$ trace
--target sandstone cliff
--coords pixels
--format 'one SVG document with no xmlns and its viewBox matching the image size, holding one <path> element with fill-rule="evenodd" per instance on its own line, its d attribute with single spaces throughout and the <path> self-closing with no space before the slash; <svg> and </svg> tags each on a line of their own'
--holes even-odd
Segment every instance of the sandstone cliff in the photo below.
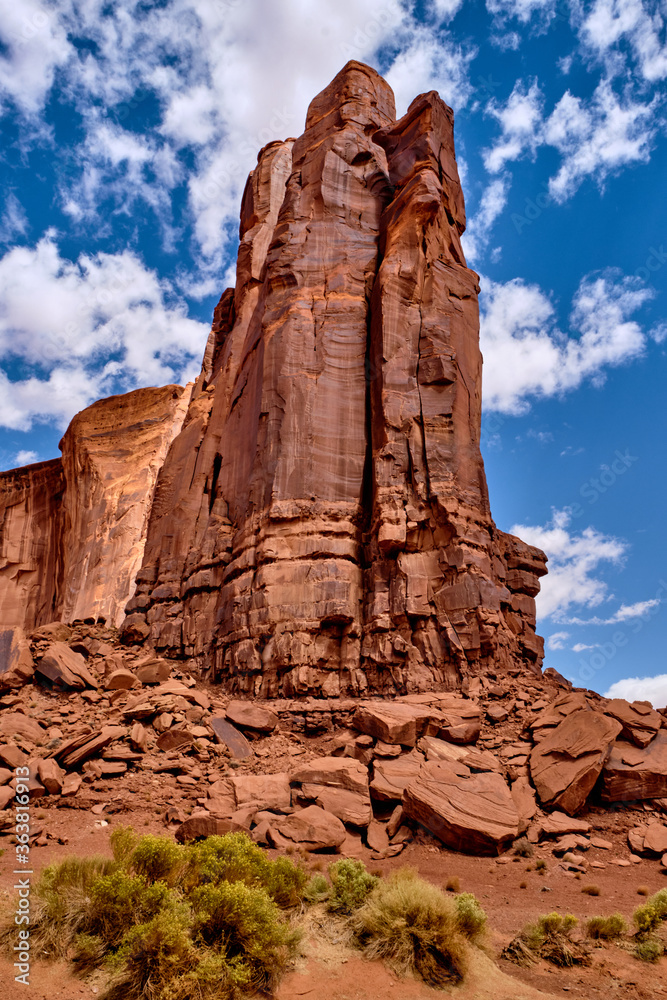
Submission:
<svg viewBox="0 0 667 1000">
<path fill-rule="evenodd" d="M 61 442 L 62 458 L 0 474 L 0 627 L 22 627 L 27 630 L 52 621 L 102 617 L 112 624 L 121 622 L 124 608 L 133 591 L 135 575 L 142 561 L 148 520 L 157 475 L 172 439 L 180 430 L 190 393 L 177 385 L 156 389 L 144 389 L 99 401 L 74 417 Z"/>
<path fill-rule="evenodd" d="M 193 659 L 235 690 L 260 696 L 410 691 L 465 686 L 467 674 L 542 663 L 542 642 L 535 634 L 535 596 L 546 565 L 543 553 L 498 530 L 492 521 L 480 449 L 481 362 L 478 340 L 477 276 L 467 268 L 459 240 L 466 220 L 453 143 L 453 114 L 434 92 L 416 98 L 405 117 L 395 122 L 393 93 L 371 68 L 352 61 L 311 104 L 302 137 L 263 148 L 243 194 L 236 288 L 223 294 L 182 431 L 172 443 L 158 480 L 143 560 L 125 629 L 128 640 L 147 633 L 157 650 Z"/>
</svg>

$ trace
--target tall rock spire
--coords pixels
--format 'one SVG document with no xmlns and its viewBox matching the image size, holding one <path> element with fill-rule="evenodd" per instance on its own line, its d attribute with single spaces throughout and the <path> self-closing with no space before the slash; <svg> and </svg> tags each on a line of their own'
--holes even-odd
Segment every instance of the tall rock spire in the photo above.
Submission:
<svg viewBox="0 0 667 1000">
<path fill-rule="evenodd" d="M 221 298 L 200 379 L 181 435 L 174 441 L 160 476 L 137 593 L 127 612 L 146 616 L 156 648 L 193 658 L 235 690 L 252 694 L 325 694 L 458 687 L 469 672 L 541 661 L 541 645 L 535 634 L 534 597 L 545 569 L 543 554 L 494 528 L 480 451 L 481 359 L 478 340 L 477 277 L 466 265 L 460 242 L 466 217 L 454 152 L 452 112 L 434 92 L 420 96 L 397 122 L 391 89 L 373 69 L 351 61 L 310 105 L 302 137 L 262 149 L 243 198 L 236 289 Z"/>
</svg>

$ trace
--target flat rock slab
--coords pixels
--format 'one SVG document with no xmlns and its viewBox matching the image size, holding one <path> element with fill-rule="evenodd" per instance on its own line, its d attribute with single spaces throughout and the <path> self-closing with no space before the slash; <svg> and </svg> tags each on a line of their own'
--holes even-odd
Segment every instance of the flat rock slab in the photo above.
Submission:
<svg viewBox="0 0 667 1000">
<path fill-rule="evenodd" d="M 51 755 L 65 770 L 72 770 L 85 761 L 100 754 L 110 743 L 125 736 L 127 732 L 126 728 L 121 726 L 108 726 L 101 729 L 69 740 L 56 749 Z"/>
<path fill-rule="evenodd" d="M 214 733 L 217 742 L 226 746 L 235 759 L 244 759 L 252 755 L 253 751 L 251 745 L 244 735 L 227 719 L 219 716 L 213 716 L 208 721 Z"/>
<path fill-rule="evenodd" d="M 661 730 L 653 741 L 645 748 L 641 750 L 628 744 L 621 740 L 617 741 L 602 771 L 601 796 L 602 800 L 607 802 L 639 800 L 661 798 L 667 795 L 667 731 Z"/>
<path fill-rule="evenodd" d="M 18 712 L 3 712 L 0 716 L 0 738 L 4 739 L 19 736 L 29 740 L 38 745 L 42 745 L 46 740 L 48 736 L 47 732 L 34 720 L 23 714 Z"/>
<path fill-rule="evenodd" d="M 183 822 L 175 831 L 175 837 L 179 844 L 216 835 L 223 835 L 227 833 L 241 831 L 243 828 L 229 818 L 218 818 L 208 815 L 201 815 L 191 817 Z"/>
<path fill-rule="evenodd" d="M 366 703 L 359 706 L 354 716 L 352 724 L 360 732 L 371 736 L 386 743 L 414 747 L 418 738 L 425 730 L 430 720 L 439 716 L 438 710 L 430 709 L 426 706 L 397 703 Z"/>
<path fill-rule="evenodd" d="M 535 791 L 531 785 L 527 777 L 522 776 L 513 782 L 510 792 L 518 814 L 519 820 L 519 834 L 523 833 L 527 830 L 529 825 L 537 810 L 537 805 Z"/>
<path fill-rule="evenodd" d="M 369 787 L 368 768 L 354 758 L 327 756 L 312 760 L 294 770 L 290 776 L 290 782 L 295 783 L 311 783 L 330 786 L 349 790 L 367 796 Z"/>
<path fill-rule="evenodd" d="M 623 699 L 612 699 L 603 710 L 604 714 L 608 715 L 618 720 L 623 725 L 621 737 L 641 748 L 647 747 L 654 740 L 662 725 L 662 716 L 654 710 L 649 702 L 637 701 L 630 703 Z"/>
<path fill-rule="evenodd" d="M 424 757 L 417 750 L 396 759 L 380 760 L 374 761 L 373 770 L 373 777 L 370 783 L 371 796 L 375 799 L 381 801 L 400 801 L 405 788 L 409 782 L 415 779 L 419 773 L 424 762 Z"/>
<path fill-rule="evenodd" d="M 590 831 L 590 823 L 584 820 L 573 817 L 559 811 L 555 811 L 550 814 L 539 821 L 540 831 L 546 836 L 558 836 L 568 833 L 586 833 Z"/>
<path fill-rule="evenodd" d="M 460 762 L 431 761 L 424 764 L 417 778 L 406 786 L 402 802 L 405 816 L 419 823 L 451 848 L 465 853 L 489 855 L 501 854 L 518 835 L 519 815 L 505 780 L 495 772 L 475 773 Z"/>
<path fill-rule="evenodd" d="M 239 775 L 229 779 L 235 798 L 237 807 L 250 802 L 256 805 L 258 810 L 266 809 L 270 810 L 274 809 L 283 810 L 288 809 L 291 805 L 291 792 L 288 773 L 278 773 L 269 775 Z"/>
<path fill-rule="evenodd" d="M 241 729 L 249 729 L 259 733 L 272 733 L 279 721 L 278 716 L 270 709 L 245 701 L 236 700 L 230 702 L 226 710 L 226 718 Z"/>
<path fill-rule="evenodd" d="M 182 729 L 174 729 L 170 728 L 161 733 L 156 742 L 157 749 L 167 752 L 190 746 L 194 742 L 194 738 L 188 730 Z"/>
<path fill-rule="evenodd" d="M 372 809 L 368 790 L 364 794 L 344 788 L 334 787 L 327 785 L 304 783 L 301 787 L 301 796 L 307 800 L 311 800 L 324 809 L 336 816 L 344 823 L 359 827 L 367 827 L 372 819 Z"/>
<path fill-rule="evenodd" d="M 583 807 L 609 755 L 612 746 L 621 729 L 621 722 L 604 715 L 584 708 L 570 714 L 540 741 L 530 754 L 529 763 L 532 781 L 542 804 L 555 806 L 571 815 Z"/>
<path fill-rule="evenodd" d="M 83 656 L 73 650 L 65 642 L 54 642 L 47 649 L 42 659 L 37 661 L 35 666 L 36 672 L 45 677 L 55 685 L 73 689 L 83 689 L 87 687 L 96 689 L 100 686 L 89 671 Z"/>
<path fill-rule="evenodd" d="M 151 685 L 160 684 L 168 680 L 171 674 L 172 666 L 168 661 L 162 658 L 149 658 L 151 659 L 141 661 L 136 668 L 136 675 L 142 684 Z"/>
<path fill-rule="evenodd" d="M 322 850 L 336 850 L 345 842 L 347 834 L 343 824 L 335 815 L 313 804 L 273 823 L 268 830 L 268 837 L 276 847 L 299 846 L 310 852 Z"/>
</svg>

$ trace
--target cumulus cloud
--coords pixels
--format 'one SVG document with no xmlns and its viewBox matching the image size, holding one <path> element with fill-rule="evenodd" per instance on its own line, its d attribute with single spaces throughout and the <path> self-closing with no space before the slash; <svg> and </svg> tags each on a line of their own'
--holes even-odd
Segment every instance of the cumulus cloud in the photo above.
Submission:
<svg viewBox="0 0 667 1000">
<path fill-rule="evenodd" d="M 542 141 L 543 96 L 536 79 L 528 86 L 520 79 L 515 85 L 510 96 L 504 106 L 495 100 L 490 101 L 486 111 L 500 123 L 501 135 L 493 147 L 483 152 L 484 163 L 489 173 L 498 173 L 510 161 L 515 161 L 527 152 L 533 155 Z"/>
<path fill-rule="evenodd" d="M 482 279 L 480 338 L 484 360 L 483 391 L 485 406 L 506 413 L 519 414 L 528 411 L 531 398 L 558 396 L 577 387 L 587 378 L 599 383 L 604 379 L 605 369 L 630 361 L 643 353 L 647 336 L 631 315 L 655 295 L 639 278 L 620 275 L 618 271 L 609 270 L 601 274 L 589 275 L 583 278 L 573 300 L 570 317 L 571 335 L 566 334 L 558 328 L 554 303 L 539 287 L 517 278 L 504 283 Z"/>
<path fill-rule="evenodd" d="M 620 72 L 625 68 L 626 58 L 619 43 L 625 42 L 629 47 L 637 68 L 646 81 L 653 82 L 667 78 L 667 45 L 664 28 L 666 11 L 664 0 L 595 0 L 580 23 L 579 36 L 585 48 L 603 61 L 610 72 Z"/>
<path fill-rule="evenodd" d="M 486 0 L 486 7 L 489 12 L 504 19 L 516 18 L 523 24 L 527 24 L 536 13 L 549 18 L 555 14 L 556 0 Z"/>
<path fill-rule="evenodd" d="M 15 456 L 15 467 L 19 467 L 37 462 L 38 460 L 38 453 L 31 450 L 20 450 Z"/>
<path fill-rule="evenodd" d="M 549 572 L 541 582 L 541 590 L 537 598 L 538 614 L 556 621 L 570 623 L 564 616 L 571 606 L 595 607 L 609 598 L 608 586 L 597 574 L 602 563 L 620 564 L 627 550 L 627 542 L 602 533 L 591 527 L 577 534 L 570 530 L 571 513 L 568 509 L 554 510 L 551 521 L 543 526 L 517 525 L 511 528 L 511 532 L 518 535 L 530 544 L 543 549 L 549 558 Z"/>
<path fill-rule="evenodd" d="M 0 371 L 0 425 L 16 429 L 28 430 L 34 420 L 53 421 L 64 427 L 74 413 L 101 395 L 145 385 L 159 385 L 179 380 L 201 353 L 209 328 L 188 317 L 185 305 L 167 281 L 161 280 L 134 253 L 81 255 L 75 263 L 61 257 L 53 233 L 48 233 L 33 247 L 16 247 L 0 259 L 0 357 L 6 364 L 17 359 L 31 370 L 27 377 L 12 382 L 5 371 Z"/>
<path fill-rule="evenodd" d="M 0 23 L 0 40 L 6 49 L 0 56 L 0 112 L 11 105 L 17 106 L 23 113 L 31 116 L 37 114 L 42 108 L 55 79 L 56 72 L 75 56 L 76 51 L 70 40 L 60 12 L 35 0 L 21 0 L 21 3 L 4 3 Z"/>
<path fill-rule="evenodd" d="M 570 635 L 570 633 L 566 631 L 559 631 L 550 635 L 547 640 L 547 650 L 554 651 L 566 649 L 566 642 Z"/>
<path fill-rule="evenodd" d="M 13 192 L 9 192 L 6 196 L 4 208 L 0 221 L 0 242 L 7 243 L 15 239 L 20 236 L 25 236 L 28 230 L 28 219 L 24 207 Z"/>
<path fill-rule="evenodd" d="M 469 218 L 467 228 L 462 238 L 464 250 L 469 262 L 473 262 L 481 257 L 489 242 L 494 223 L 506 206 L 510 182 L 509 177 L 500 177 L 491 181 L 485 188 L 477 211 Z"/>
<path fill-rule="evenodd" d="M 612 684 L 605 694 L 606 698 L 622 698 L 631 702 L 637 700 L 650 702 L 654 708 L 664 708 L 667 704 L 667 674 L 660 674 L 651 676 L 625 678 Z"/>
<path fill-rule="evenodd" d="M 568 624 L 581 625 L 611 625 L 633 620 L 647 616 L 657 608 L 661 602 L 659 598 L 656 598 L 638 602 L 628 605 L 622 604 L 614 614 L 606 618 L 598 617 L 583 619 L 576 617 L 572 617 L 567 619 Z"/>
</svg>

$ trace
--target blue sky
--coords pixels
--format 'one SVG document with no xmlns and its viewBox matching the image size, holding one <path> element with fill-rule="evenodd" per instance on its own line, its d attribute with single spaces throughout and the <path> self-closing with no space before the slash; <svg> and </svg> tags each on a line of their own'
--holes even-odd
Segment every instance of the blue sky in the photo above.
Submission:
<svg viewBox="0 0 667 1000">
<path fill-rule="evenodd" d="M 0 0 L 0 469 L 54 457 L 61 433 L 74 413 L 101 395 L 191 378 L 198 368 L 214 304 L 233 277 L 241 191 L 261 145 L 302 131 L 307 103 L 351 57 L 368 62 L 385 74 L 396 92 L 399 115 L 418 93 L 435 88 L 456 111 L 456 144 L 470 222 L 464 243 L 470 266 L 481 274 L 482 344 L 485 359 L 483 447 L 495 520 L 548 551 L 551 570 L 539 599 L 539 629 L 547 640 L 547 662 L 581 686 L 667 703 L 664 631 L 667 621 L 665 410 L 663 404 L 667 331 L 667 106 L 667 0 L 204 0 L 52 0 Z"/>
</svg>

